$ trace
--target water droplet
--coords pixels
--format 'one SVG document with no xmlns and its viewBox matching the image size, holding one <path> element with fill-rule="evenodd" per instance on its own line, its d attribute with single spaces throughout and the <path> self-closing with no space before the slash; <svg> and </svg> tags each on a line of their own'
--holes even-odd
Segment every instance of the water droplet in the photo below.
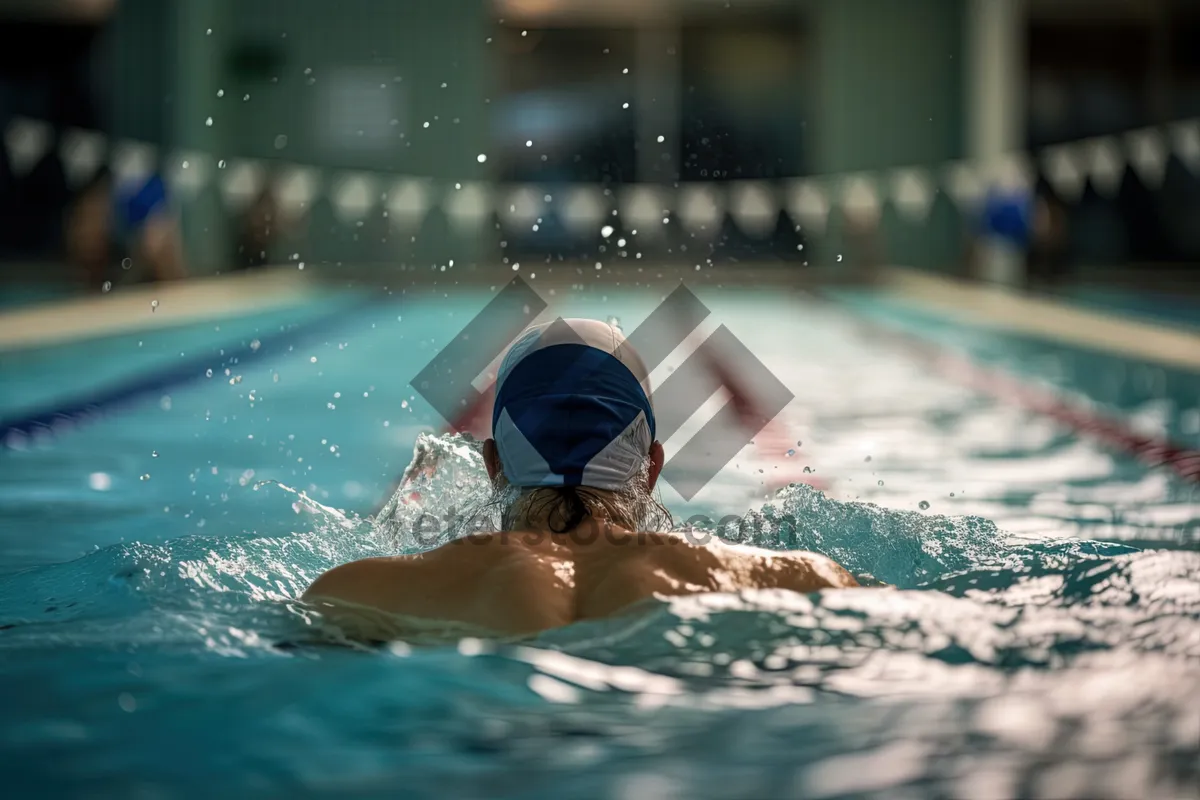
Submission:
<svg viewBox="0 0 1200 800">
<path fill-rule="evenodd" d="M 951 497 L 955 497 L 956 496 L 954 492 L 952 492 L 948 495 Z"/>
<path fill-rule="evenodd" d="M 657 140 L 659 143 L 663 143 L 665 141 L 665 137 L 663 135 L 658 135 Z"/>
<path fill-rule="evenodd" d="M 154 449 L 151 454 L 152 458 L 158 458 L 159 456 L 158 452 Z"/>
<path fill-rule="evenodd" d="M 129 258 L 124 258 L 121 263 L 122 269 L 127 270 L 131 269 L 132 265 L 132 260 Z"/>
<path fill-rule="evenodd" d="M 789 449 L 786 454 L 786 456 L 790 458 L 794 456 L 796 452 L 794 449 Z"/>
<path fill-rule="evenodd" d="M 210 128 L 213 124 L 213 118 L 210 116 L 206 118 L 205 125 Z"/>
<path fill-rule="evenodd" d="M 843 258 L 841 254 L 838 254 L 837 257 L 837 262 L 841 262 Z"/>
<path fill-rule="evenodd" d="M 111 281 L 104 281 L 101 288 L 103 293 L 104 292 L 106 293 L 112 290 L 112 285 Z"/>
<path fill-rule="evenodd" d="M 250 342 L 250 349 L 255 352 L 259 350 L 261 346 L 260 340 L 255 339 Z"/>
<path fill-rule="evenodd" d="M 865 457 L 864 462 L 868 463 L 872 461 L 872 456 L 869 455 Z"/>
<path fill-rule="evenodd" d="M 213 371 L 210 367 L 209 369 L 206 369 L 205 374 L 207 378 L 211 378 L 213 375 Z"/>
<path fill-rule="evenodd" d="M 879 480 L 877 485 L 881 487 L 884 486 L 884 482 L 883 480 Z"/>
<path fill-rule="evenodd" d="M 280 134 L 275 137 L 274 141 L 274 145 L 275 149 L 284 149 L 287 145 L 288 141 L 288 137 L 284 134 Z"/>
<path fill-rule="evenodd" d="M 144 474 L 140 476 L 140 481 L 148 481 L 151 477 L 149 473 Z"/>
<path fill-rule="evenodd" d="M 801 447 L 802 445 L 802 441 L 797 440 L 796 445 L 797 447 Z"/>
<path fill-rule="evenodd" d="M 804 473 L 812 473 L 813 471 L 810 466 L 805 466 L 803 470 Z"/>
<path fill-rule="evenodd" d="M 533 140 L 527 140 L 526 143 L 526 147 L 532 147 L 533 142 L 531 141 Z"/>
<path fill-rule="evenodd" d="M 928 501 L 922 500 L 919 504 L 919 508 L 924 511 L 929 509 L 930 505 Z"/>
<path fill-rule="evenodd" d="M 488 160 L 486 154 L 481 153 L 477 155 L 477 161 L 480 163 L 484 163 Z"/>
<path fill-rule="evenodd" d="M 224 95 L 224 90 L 220 88 L 217 92 L 217 96 L 219 97 L 223 97 Z"/>
<path fill-rule="evenodd" d="M 150 300 L 150 313 L 153 313 L 158 310 L 158 300 Z"/>
</svg>

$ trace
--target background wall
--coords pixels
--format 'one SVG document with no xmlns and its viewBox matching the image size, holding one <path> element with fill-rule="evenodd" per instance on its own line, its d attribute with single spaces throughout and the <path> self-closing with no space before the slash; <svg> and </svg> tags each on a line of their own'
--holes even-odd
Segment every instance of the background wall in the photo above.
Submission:
<svg viewBox="0 0 1200 800">
<path fill-rule="evenodd" d="M 449 263 L 496 263 L 519 252 L 539 259 L 594 258 L 602 244 L 598 224 L 579 234 L 548 209 L 514 225 L 501 224 L 514 188 L 527 185 L 534 200 L 582 184 L 610 210 L 632 186 L 658 187 L 673 195 L 709 183 L 723 192 L 746 180 L 769 182 L 779 221 L 766 237 L 749 235 L 738 221 L 724 220 L 711 241 L 696 243 L 678 228 L 678 209 L 653 198 L 644 221 L 672 217 L 669 235 L 640 243 L 647 258 L 783 261 L 789 269 L 859 257 L 842 209 L 845 176 L 867 174 L 882 214 L 874 245 L 883 261 L 962 273 L 973 210 L 947 192 L 940 169 L 957 158 L 987 160 L 1013 148 L 1030 148 L 1036 169 L 1041 148 L 1198 114 L 1200 71 L 1188 34 L 1200 31 L 1200 8 L 1183 0 L 681 0 L 635 2 L 292 0 L 118 0 L 110 18 L 74 22 L 0 9 L 0 32 L 11 45 L 0 60 L 0 125 L 24 117 L 49 121 L 58 137 L 70 126 L 99 127 L 107 136 L 153 142 L 170 166 L 189 154 L 210 153 L 217 179 L 178 197 L 189 260 L 195 273 L 224 271 L 236 260 L 248 197 L 226 193 L 220 181 L 252 160 L 271 182 L 298 164 L 321 169 L 324 181 L 303 218 L 286 227 L 277 213 L 268 259 L 425 268 Z M 1077 272 L 1150 261 L 1188 265 L 1200 258 L 1194 215 L 1200 212 L 1200 183 L 1184 161 L 1169 157 L 1162 182 L 1129 173 L 1116 198 L 1101 197 L 1090 184 L 1076 200 L 1043 179 L 1041 191 L 1067 207 L 1067 259 Z M 10 274 L 29 262 L 61 263 L 60 222 L 74 190 L 56 162 L 57 138 L 35 170 L 24 173 L 0 159 L 0 252 Z M 471 181 L 490 182 L 490 218 L 470 229 L 453 228 L 441 207 L 444 192 Z M 932 186 L 928 213 L 905 215 L 888 199 L 894 168 L 922 165 Z M 798 224 L 787 208 L 789 183 L 812 177 L 830 206 L 826 225 Z M 420 225 L 410 229 L 394 213 L 397 190 L 406 176 L 430 180 Z M 347 179 L 356 181 L 366 212 L 340 215 L 336 195 Z"/>
<path fill-rule="evenodd" d="M 964 4 L 959 0 L 908 0 L 900 4 L 889 0 L 826 0 L 813 6 L 819 57 L 815 80 L 817 102 L 811 125 L 814 135 L 814 172 L 837 173 L 944 161 L 964 155 Z M 961 234 L 949 204 L 943 197 L 926 224 L 911 227 L 887 212 L 883 225 L 892 261 L 949 270 L 961 256 Z M 835 215 L 831 235 L 825 239 L 825 249 L 840 252 L 845 247 Z"/>
</svg>

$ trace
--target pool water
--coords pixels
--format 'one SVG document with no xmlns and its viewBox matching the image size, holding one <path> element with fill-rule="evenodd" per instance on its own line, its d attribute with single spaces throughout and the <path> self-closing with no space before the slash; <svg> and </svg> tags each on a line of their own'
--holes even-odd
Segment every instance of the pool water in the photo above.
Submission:
<svg viewBox="0 0 1200 800">
<path fill-rule="evenodd" d="M 1195 486 L 1034 415 L 968 389 L 892 346 L 887 327 L 1010 370 L 1189 447 L 1200 447 L 1200 377 L 955 324 L 862 294 L 822 301 L 756 293 L 700 293 L 705 303 L 797 396 L 780 418 L 793 454 L 751 446 L 688 504 L 668 488 L 663 496 L 678 517 L 740 515 L 721 535 L 763 548 L 811 548 L 898 587 L 807 595 L 767 592 L 670 599 L 616 620 L 570 626 L 527 641 L 495 641 L 426 629 L 384 648 L 327 644 L 338 634 L 294 600 L 318 573 L 342 561 L 417 547 L 398 515 L 373 523 L 420 442 L 438 454 L 438 472 L 421 478 L 422 503 L 436 514 L 478 493 L 483 480 L 477 454 L 461 439 L 439 435 L 444 423 L 407 383 L 489 299 L 486 292 L 448 296 L 335 297 L 317 306 L 23 353 L 0 362 L 0 421 L 31 419 L 89 395 L 115 398 L 106 411 L 48 435 L 12 437 L 0 458 L 0 759 L 10 787 L 41 795 L 181 797 L 260 794 L 494 797 L 1189 797 L 1200 787 L 1200 505 Z M 554 313 L 640 321 L 659 298 L 592 291 L 559 294 Z M 798 482 L 821 477 L 824 492 Z"/>
</svg>

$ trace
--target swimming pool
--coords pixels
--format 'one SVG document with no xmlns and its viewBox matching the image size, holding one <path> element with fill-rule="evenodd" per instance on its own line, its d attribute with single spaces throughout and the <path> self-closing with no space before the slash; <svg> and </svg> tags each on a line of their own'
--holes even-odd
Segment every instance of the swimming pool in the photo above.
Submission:
<svg viewBox="0 0 1200 800">
<path fill-rule="evenodd" d="M 666 494 L 678 515 L 756 512 L 733 535 L 766 547 L 811 547 L 900 587 L 899 592 L 847 591 L 811 597 L 774 593 L 684 598 L 657 605 L 641 616 L 572 627 L 515 645 L 467 639 L 436 647 L 402 643 L 372 651 L 305 644 L 315 620 L 292 601 L 315 575 L 336 563 L 405 546 L 362 519 L 379 507 L 412 455 L 414 439 L 443 424 L 407 383 L 486 301 L 489 292 L 340 295 L 259 315 L 5 355 L 0 421 L 21 421 L 104 394 L 112 410 L 50 435 L 14 439 L 0 461 L 0 703 L 5 710 L 0 758 L 10 783 L 24 792 L 101 796 L 395 794 L 418 797 L 781 797 L 786 796 L 1183 797 L 1200 785 L 1200 509 L 1195 485 L 957 381 L 897 344 L 899 334 L 1056 386 L 1090 408 L 1195 448 L 1200 445 L 1197 374 L 962 324 L 870 294 L 846 292 L 818 300 L 772 292 L 698 291 L 714 313 L 797 394 L 782 417 L 801 445 L 736 459 L 690 505 Z M 620 318 L 627 328 L 648 314 L 658 298 L 595 288 L 557 294 L 554 313 Z M 826 479 L 827 494 L 798 484 L 767 500 L 775 472 Z M 478 479 L 477 464 L 449 455 L 464 482 Z"/>
</svg>

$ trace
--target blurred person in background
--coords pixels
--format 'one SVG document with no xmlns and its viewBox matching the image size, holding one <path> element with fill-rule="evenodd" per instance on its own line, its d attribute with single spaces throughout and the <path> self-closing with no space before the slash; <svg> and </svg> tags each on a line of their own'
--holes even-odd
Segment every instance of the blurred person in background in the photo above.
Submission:
<svg viewBox="0 0 1200 800">
<path fill-rule="evenodd" d="M 1056 288 L 1068 275 L 1068 255 L 1067 212 L 1062 202 L 1049 192 L 1042 191 L 1037 194 L 1033 210 L 1032 233 L 1029 255 L 1028 283 L 1030 288 Z"/>
<path fill-rule="evenodd" d="M 65 234 L 68 257 L 91 290 L 106 290 L 116 283 L 173 280 L 187 277 L 177 216 L 170 204 L 166 184 L 158 173 L 128 181 L 118 181 L 108 168 L 101 168 L 89 183 L 83 187 L 69 209 Z"/>
<path fill-rule="evenodd" d="M 850 262 L 849 266 L 859 278 L 868 279 L 878 274 L 886 260 L 886 251 L 878 205 L 873 204 L 864 207 L 846 210 L 844 233 Z"/>
<path fill-rule="evenodd" d="M 1067 214 L 1062 202 L 1042 185 L 1033 190 L 993 187 L 987 194 L 968 245 L 967 265 L 972 277 L 988 282 L 1025 288 L 1053 288 L 1067 276 Z"/>
<path fill-rule="evenodd" d="M 279 240 L 303 225 L 303 216 L 299 214 L 288 214 L 281 208 L 276 196 L 276 182 L 269 178 L 259 193 L 235 222 L 237 232 L 234 240 L 233 269 L 244 270 L 265 267 L 271 262 L 274 249 Z"/>
<path fill-rule="evenodd" d="M 0 0 L 0 131 L 5 132 L 4 147 L 0 147 L 0 258 L 15 265 L 43 265 L 63 259 L 63 217 L 75 197 L 61 157 L 62 134 L 69 129 L 98 130 L 103 128 L 106 54 L 103 45 L 105 29 L 116 7 L 116 0 Z M 44 140 L 24 157 L 18 159 L 10 125 L 22 118 L 45 126 Z M 26 270 L 28 282 L 59 283 L 64 276 L 61 272 L 40 266 Z"/>
<path fill-rule="evenodd" d="M 1016 286 L 1025 282 L 1026 262 L 1032 236 L 1032 211 L 1034 204 L 1034 193 L 1029 189 L 1019 185 L 996 184 L 987 189 L 968 244 L 967 262 L 970 275 L 979 280 L 1006 286 Z"/>
<path fill-rule="evenodd" d="M 277 237 L 274 228 L 278 211 L 271 188 L 267 184 L 240 217 L 233 261 L 235 269 L 243 270 L 266 266 L 269 261 L 271 247 Z"/>
</svg>

